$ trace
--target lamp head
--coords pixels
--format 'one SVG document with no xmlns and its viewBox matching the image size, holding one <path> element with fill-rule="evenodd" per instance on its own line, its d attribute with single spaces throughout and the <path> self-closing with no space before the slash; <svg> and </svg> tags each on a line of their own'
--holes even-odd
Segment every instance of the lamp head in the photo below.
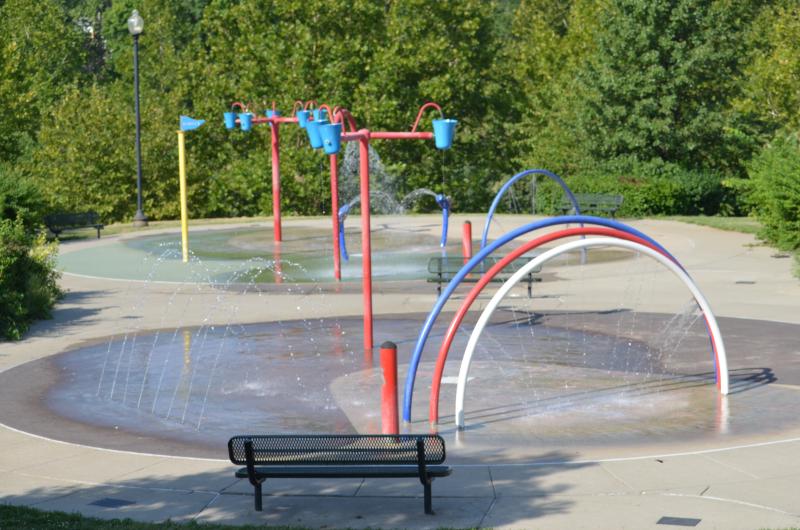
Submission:
<svg viewBox="0 0 800 530">
<path fill-rule="evenodd" d="M 127 23 L 128 29 L 131 35 L 136 36 L 142 33 L 144 24 L 144 22 L 142 18 L 139 14 L 137 10 L 133 10 L 131 16 L 127 19 Z"/>
</svg>

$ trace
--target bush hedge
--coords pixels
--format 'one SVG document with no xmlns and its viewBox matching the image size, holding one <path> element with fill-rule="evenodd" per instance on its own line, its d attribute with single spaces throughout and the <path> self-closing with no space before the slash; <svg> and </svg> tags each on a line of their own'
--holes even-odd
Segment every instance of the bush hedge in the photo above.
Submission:
<svg viewBox="0 0 800 530">
<path fill-rule="evenodd" d="M 753 200 L 756 205 L 756 214 L 762 224 L 763 228 L 759 235 L 769 242 L 784 250 L 793 250 L 800 249 L 800 141 L 796 134 L 777 137 L 760 152 L 752 161 L 749 170 Z"/>
<path fill-rule="evenodd" d="M 617 215 L 623 217 L 638 217 L 650 215 L 732 215 L 738 211 L 734 196 L 730 189 L 723 185 L 723 177 L 717 174 L 684 169 L 672 164 L 656 163 L 641 163 L 634 161 L 619 160 L 605 165 L 581 171 L 563 179 L 574 193 L 600 193 L 619 194 L 624 197 L 624 202 Z M 538 213 L 560 214 L 560 206 L 564 198 L 564 192 L 556 183 L 546 179 L 537 186 L 536 204 Z"/>
<path fill-rule="evenodd" d="M 49 318 L 52 307 L 61 294 L 57 284 L 58 274 L 55 270 L 55 261 L 57 253 L 57 243 L 48 243 L 41 228 L 41 222 L 44 204 L 40 191 L 32 183 L 16 175 L 0 172 L 0 337 L 12 340 L 19 340 L 34 319 Z"/>
</svg>

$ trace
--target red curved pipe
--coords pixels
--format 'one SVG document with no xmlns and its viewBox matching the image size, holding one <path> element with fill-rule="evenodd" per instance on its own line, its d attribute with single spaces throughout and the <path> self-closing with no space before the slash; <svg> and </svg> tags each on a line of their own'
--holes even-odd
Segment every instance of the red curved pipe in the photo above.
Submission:
<svg viewBox="0 0 800 530">
<path fill-rule="evenodd" d="M 310 108 L 314 108 L 317 104 L 316 100 L 308 100 L 310 101 L 306 101 L 303 107 L 303 110 L 307 110 Z"/>
<path fill-rule="evenodd" d="M 412 127 L 411 132 L 416 132 L 417 127 L 425 109 L 429 108 L 433 108 L 437 109 L 442 117 L 443 117 L 442 109 L 437 103 L 433 102 L 427 102 L 420 107 L 418 114 L 414 123 Z"/>
<path fill-rule="evenodd" d="M 493 277 L 512 261 L 527 252 L 542 245 L 555 240 L 573 236 L 586 235 L 608 236 L 640 243 L 654 250 L 661 252 L 658 248 L 641 238 L 620 230 L 598 227 L 575 227 L 546 234 L 528 242 L 509 253 L 488 270 L 475 285 L 466 297 L 451 321 L 441 345 L 434 372 L 430 396 L 429 409 L 429 421 L 432 426 L 438 423 L 438 411 L 440 388 L 444 367 L 448 353 L 456 332 L 467 312 L 476 298 Z"/>
<path fill-rule="evenodd" d="M 325 103 L 318 105 L 318 108 L 321 109 L 325 109 L 327 112 L 330 117 L 331 115 L 332 117 L 333 113 L 330 106 L 327 104 L 323 104 Z"/>
<path fill-rule="evenodd" d="M 232 109 L 238 106 L 243 112 L 249 112 L 248 108 L 244 103 L 237 101 L 232 103 L 230 107 Z"/>
<path fill-rule="evenodd" d="M 341 122 L 344 126 L 346 120 L 351 132 L 357 132 L 357 126 L 355 121 L 351 113 L 345 108 L 339 107 L 335 107 L 335 112 L 331 114 L 331 123 L 337 123 Z"/>
<path fill-rule="evenodd" d="M 291 114 L 292 117 L 296 116 L 296 112 L 301 109 L 303 108 L 304 102 L 300 100 L 296 100 L 293 105 L 292 109 Z"/>
</svg>

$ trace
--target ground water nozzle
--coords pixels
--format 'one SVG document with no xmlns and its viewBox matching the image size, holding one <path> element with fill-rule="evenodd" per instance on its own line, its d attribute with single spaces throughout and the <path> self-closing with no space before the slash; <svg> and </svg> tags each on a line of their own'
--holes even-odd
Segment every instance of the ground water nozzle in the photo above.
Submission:
<svg viewBox="0 0 800 530">
<path fill-rule="evenodd" d="M 344 222 L 348 214 L 349 210 L 351 206 L 348 203 L 340 208 L 338 213 L 339 223 L 339 245 L 342 257 L 346 262 L 349 261 L 349 256 L 347 252 L 345 239 Z"/>
<path fill-rule="evenodd" d="M 450 210 L 450 206 L 449 199 L 445 195 L 441 194 L 437 194 L 435 198 L 436 204 L 442 208 L 442 231 L 440 245 L 441 248 L 445 248 L 447 241 L 448 225 L 448 221 Z"/>
</svg>

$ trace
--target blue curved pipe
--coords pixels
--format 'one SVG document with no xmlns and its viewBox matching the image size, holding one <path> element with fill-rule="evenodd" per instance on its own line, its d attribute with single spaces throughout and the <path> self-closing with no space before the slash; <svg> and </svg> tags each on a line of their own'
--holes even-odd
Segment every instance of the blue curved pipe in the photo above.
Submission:
<svg viewBox="0 0 800 530">
<path fill-rule="evenodd" d="M 545 169 L 530 169 L 521 172 L 509 179 L 501 188 L 496 195 L 488 211 L 486 220 L 482 235 L 480 247 L 482 250 L 486 245 L 489 227 L 494 213 L 503 195 L 511 185 L 520 179 L 528 175 L 535 174 L 541 174 L 549 177 L 560 185 L 572 204 L 576 215 L 581 215 L 578 202 L 570 188 L 566 184 L 559 176 Z"/>
<path fill-rule="evenodd" d="M 420 362 L 422 351 L 435 321 L 447 301 L 461 281 L 487 256 L 500 247 L 520 236 L 539 229 L 561 224 L 583 223 L 617 229 L 639 237 L 651 243 L 683 269 L 682 265 L 665 249 L 653 239 L 639 231 L 629 226 L 614 220 L 591 216 L 577 215 L 550 218 L 527 224 L 523 226 L 508 232 L 482 249 L 465 264 L 453 278 L 442 292 L 426 320 L 416 343 L 409 366 L 405 384 L 403 408 L 403 419 L 406 423 L 411 421 L 411 411 L 413 391 L 416 373 Z"/>
<path fill-rule="evenodd" d="M 340 208 L 338 213 L 339 223 L 339 245 L 341 256 L 346 262 L 349 261 L 349 255 L 348 255 L 345 241 L 344 222 L 350 209 L 351 205 L 347 204 Z"/>
<path fill-rule="evenodd" d="M 448 230 L 448 222 L 450 211 L 450 204 L 448 199 L 445 195 L 441 194 L 437 194 L 435 198 L 437 205 L 442 208 L 442 229 L 440 245 L 441 249 L 446 247 Z"/>
</svg>

